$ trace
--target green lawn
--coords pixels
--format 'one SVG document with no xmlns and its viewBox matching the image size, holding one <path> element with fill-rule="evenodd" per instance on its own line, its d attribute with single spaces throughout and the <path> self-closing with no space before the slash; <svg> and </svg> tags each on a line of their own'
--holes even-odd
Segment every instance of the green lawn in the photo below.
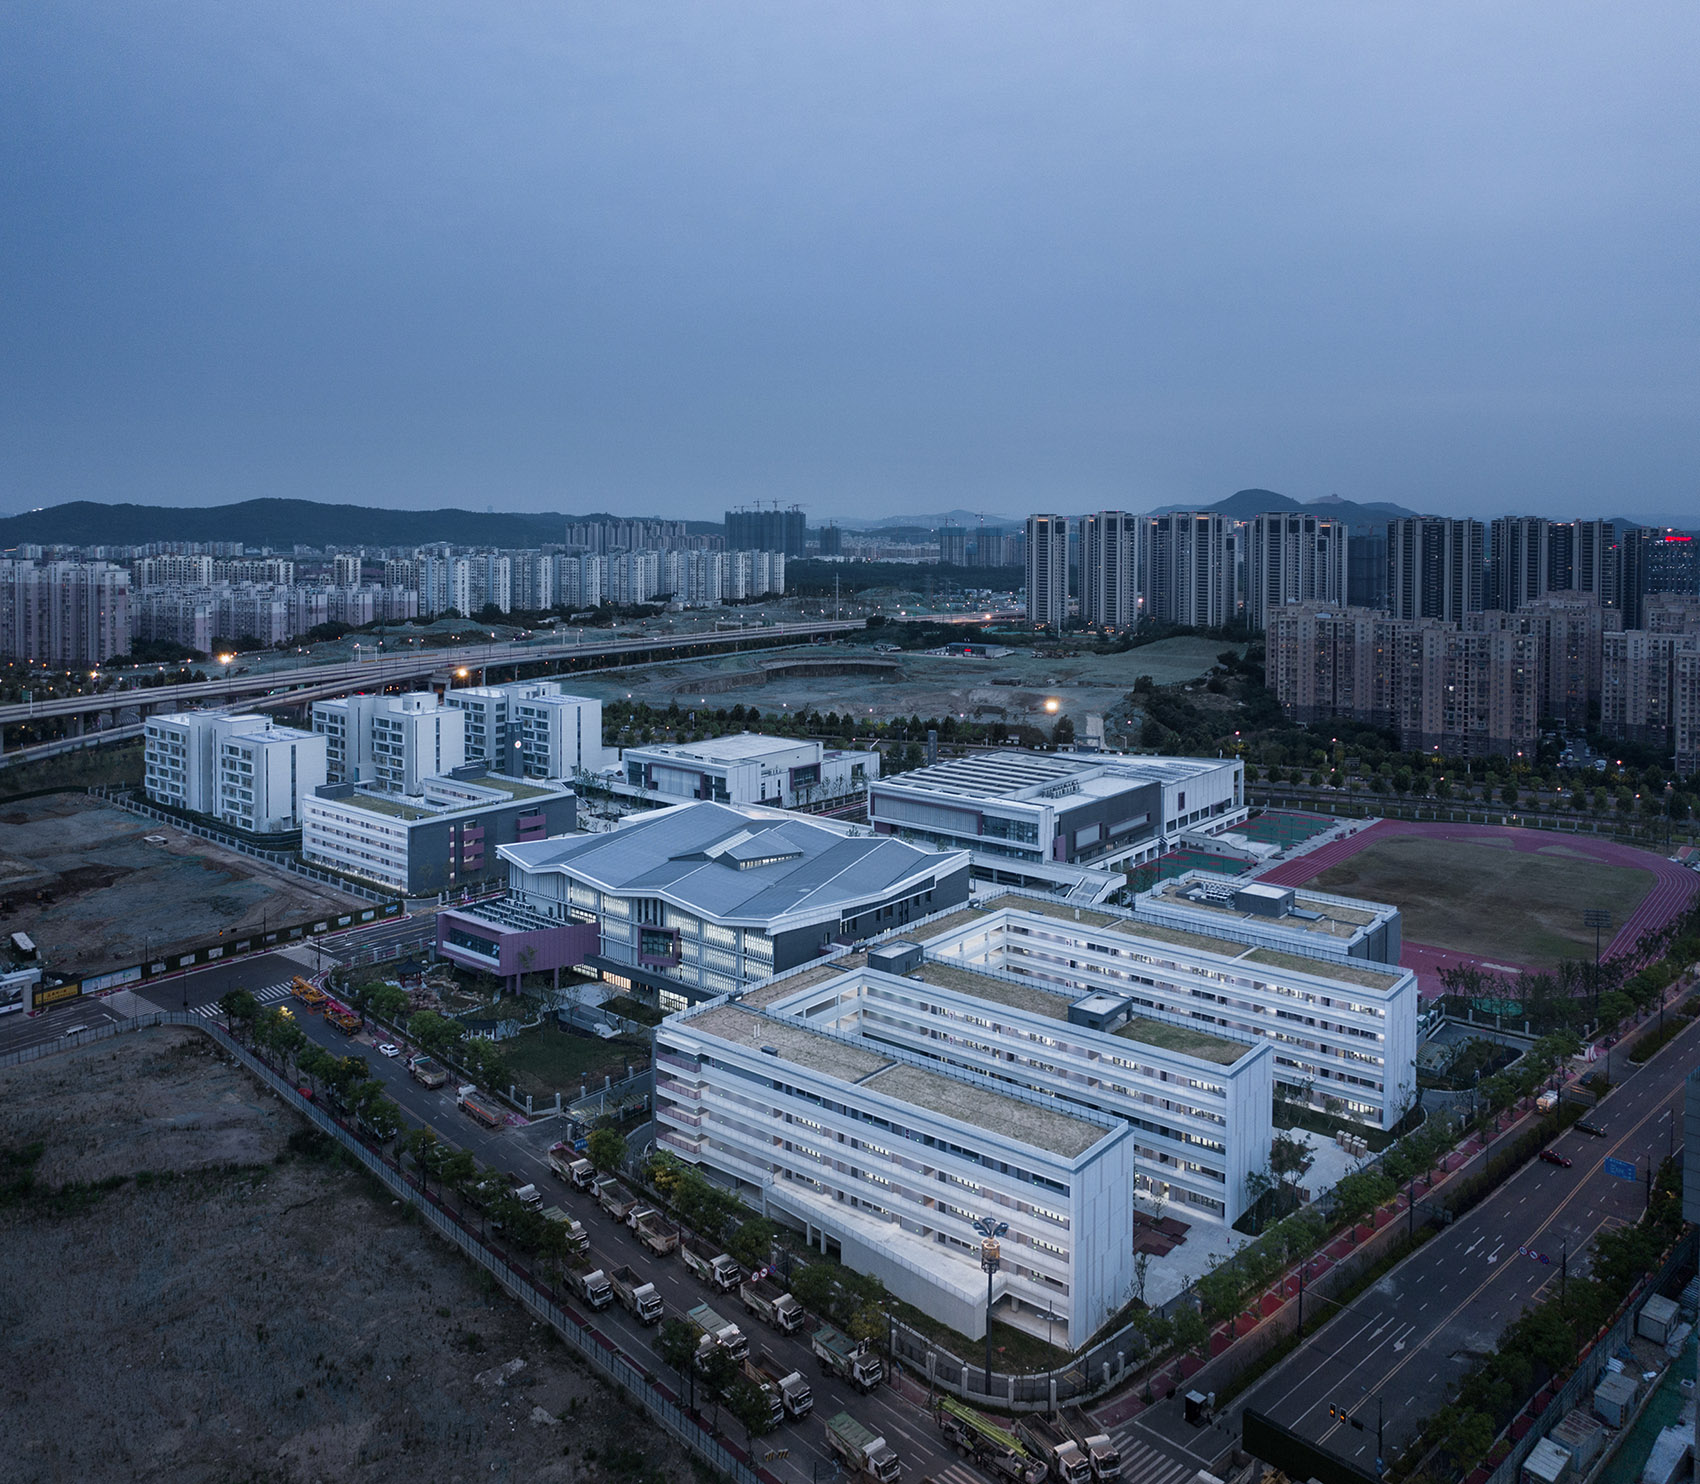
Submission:
<svg viewBox="0 0 1700 1484">
<path fill-rule="evenodd" d="M 1614 924 L 1622 926 L 1654 884 L 1653 873 L 1636 868 L 1608 866 L 1583 859 L 1559 843 L 1532 853 L 1485 843 L 1467 843 L 1398 835 L 1379 841 L 1317 877 L 1312 884 L 1322 890 L 1397 904 L 1402 909 L 1404 940 L 1521 966 L 1547 968 L 1562 958 L 1593 955 L 1594 935 L 1583 926 L 1583 910 L 1594 906 L 1609 909 Z"/>
<path fill-rule="evenodd" d="M 582 1082 L 593 1092 L 606 1076 L 624 1077 L 628 1062 L 634 1069 L 648 1063 L 649 1044 L 632 1037 L 607 1040 L 564 1032 L 546 1024 L 501 1044 L 519 1091 L 537 1098 L 552 1098 L 557 1091 L 570 1098 L 578 1098 Z"/>
</svg>

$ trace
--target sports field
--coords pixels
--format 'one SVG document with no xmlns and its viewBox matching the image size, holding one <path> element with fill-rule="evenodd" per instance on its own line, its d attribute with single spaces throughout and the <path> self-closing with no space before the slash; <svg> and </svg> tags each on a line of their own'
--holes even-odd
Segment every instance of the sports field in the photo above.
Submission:
<svg viewBox="0 0 1700 1484">
<path fill-rule="evenodd" d="M 1549 967 L 1562 958 L 1593 955 L 1594 933 L 1583 926 L 1583 910 L 1600 906 L 1611 912 L 1613 925 L 1625 924 L 1656 882 L 1652 871 L 1591 860 L 1579 848 L 1556 840 L 1533 849 L 1514 849 L 1510 839 L 1494 842 L 1431 838 L 1416 834 L 1387 834 L 1322 872 L 1314 881 L 1318 889 L 1397 904 L 1403 912 L 1403 939 L 1495 962 L 1526 967 Z"/>
</svg>

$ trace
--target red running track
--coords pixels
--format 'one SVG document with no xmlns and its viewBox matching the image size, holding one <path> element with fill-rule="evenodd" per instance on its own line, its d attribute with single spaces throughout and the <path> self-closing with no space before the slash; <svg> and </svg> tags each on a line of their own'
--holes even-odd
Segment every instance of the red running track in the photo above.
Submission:
<svg viewBox="0 0 1700 1484">
<path fill-rule="evenodd" d="M 1664 926 L 1688 908 L 1700 893 L 1700 874 L 1652 852 L 1583 835 L 1533 829 L 1440 822 L 1383 820 L 1371 827 L 1263 872 L 1259 880 L 1272 885 L 1300 886 L 1382 838 L 1402 833 L 1458 841 L 1508 839 L 1513 849 L 1533 853 L 1557 843 L 1578 851 L 1603 864 L 1646 870 L 1654 876 L 1654 884 L 1628 921 L 1619 928 L 1606 951 L 1608 957 L 1628 954 L 1643 935 Z M 1408 941 L 1402 947 L 1401 965 L 1417 972 L 1424 998 L 1441 994 L 1440 971 L 1455 964 L 1475 965 L 1491 971 L 1521 967 Z"/>
</svg>

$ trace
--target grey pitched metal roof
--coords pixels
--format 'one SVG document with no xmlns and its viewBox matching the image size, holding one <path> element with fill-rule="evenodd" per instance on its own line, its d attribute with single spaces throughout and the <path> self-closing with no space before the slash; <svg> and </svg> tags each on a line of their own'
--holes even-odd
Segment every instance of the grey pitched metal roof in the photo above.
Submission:
<svg viewBox="0 0 1700 1484">
<path fill-rule="evenodd" d="M 613 832 L 501 846 L 498 853 L 529 872 L 561 871 L 617 895 L 656 895 L 712 919 L 744 923 L 767 922 L 787 917 L 824 918 L 851 904 L 877 900 L 914 878 L 964 867 L 968 858 L 961 852 L 931 852 L 892 837 L 851 836 L 831 826 L 783 812 L 700 802 L 637 816 Z"/>
</svg>

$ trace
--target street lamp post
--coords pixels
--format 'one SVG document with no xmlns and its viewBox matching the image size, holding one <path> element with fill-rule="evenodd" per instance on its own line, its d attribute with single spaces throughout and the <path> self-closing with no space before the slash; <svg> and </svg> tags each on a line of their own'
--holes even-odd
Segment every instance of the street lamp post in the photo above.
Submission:
<svg viewBox="0 0 1700 1484">
<path fill-rule="evenodd" d="M 1008 1224 L 989 1216 L 975 1219 L 972 1223 L 981 1236 L 981 1265 L 987 1276 L 986 1334 L 985 1385 L 987 1397 L 991 1394 L 993 1338 L 991 1329 L 993 1300 L 993 1280 L 1001 1265 L 1001 1248 L 999 1240 L 1008 1230 Z"/>
<path fill-rule="evenodd" d="M 1609 910 L 1601 908 L 1587 908 L 1583 912 L 1584 926 L 1594 929 L 1596 936 L 1596 955 L 1594 968 L 1593 999 L 1594 1018 L 1597 1032 L 1599 1016 L 1599 985 L 1601 950 L 1601 932 L 1612 925 L 1612 916 Z"/>
</svg>

